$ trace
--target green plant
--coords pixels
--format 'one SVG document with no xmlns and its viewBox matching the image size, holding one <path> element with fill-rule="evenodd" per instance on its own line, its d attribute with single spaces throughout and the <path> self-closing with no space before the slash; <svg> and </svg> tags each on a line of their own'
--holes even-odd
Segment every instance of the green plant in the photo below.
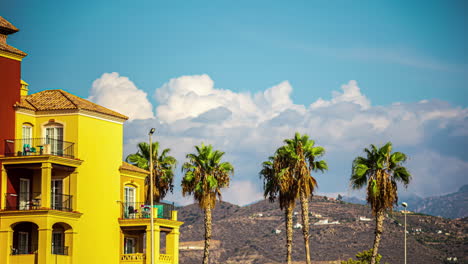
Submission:
<svg viewBox="0 0 468 264">
<path fill-rule="evenodd" d="M 370 250 L 365 250 L 361 252 L 358 252 L 356 255 L 357 260 L 353 260 L 351 257 L 350 259 L 346 261 L 342 261 L 341 264 L 368 264 L 371 262 L 372 256 L 372 249 L 368 249 Z M 379 264 L 382 257 L 380 254 L 377 254 L 376 259 L 376 264 Z"/>
<path fill-rule="evenodd" d="M 359 156 L 355 158 L 352 164 L 351 186 L 355 189 L 359 189 L 367 185 L 367 203 L 371 206 L 372 212 L 376 219 L 375 236 L 373 247 L 373 255 L 371 260 L 371 264 L 375 264 L 382 233 L 383 231 L 383 223 L 386 211 L 391 211 L 394 205 L 398 205 L 397 182 L 401 182 L 406 187 L 409 183 L 411 179 L 411 175 L 406 168 L 401 165 L 407 160 L 406 154 L 399 152 L 392 152 L 392 144 L 389 142 L 380 148 L 370 144 L 370 148 L 365 148 L 366 157 Z"/>
<path fill-rule="evenodd" d="M 194 199 L 205 214 L 204 220 L 205 228 L 205 244 L 204 249 L 203 264 L 209 264 L 209 250 L 212 230 L 212 211 L 215 207 L 217 198 L 221 200 L 221 189 L 229 187 L 230 177 L 234 172 L 233 166 L 228 162 L 221 162 L 222 158 L 225 153 L 214 149 L 211 145 L 206 146 L 202 142 L 201 146 L 195 146 L 196 152 L 187 154 L 186 157 L 189 160 L 183 164 L 182 171 L 184 174 L 182 181 L 182 196 L 193 195 Z"/>
<path fill-rule="evenodd" d="M 138 149 L 137 153 L 128 155 L 126 161 L 136 166 L 145 170 L 150 170 L 150 156 L 152 156 L 153 164 L 153 183 L 155 188 L 153 190 L 154 200 L 158 202 L 163 199 L 170 190 L 171 194 L 173 190 L 174 171 L 177 162 L 175 158 L 169 155 L 170 149 L 167 148 L 159 152 L 159 142 L 153 142 L 151 148 L 152 155 L 150 155 L 150 146 L 147 142 L 142 142 L 137 145 Z M 146 202 L 150 203 L 150 176 L 147 176 L 145 180 L 146 190 Z"/>
</svg>

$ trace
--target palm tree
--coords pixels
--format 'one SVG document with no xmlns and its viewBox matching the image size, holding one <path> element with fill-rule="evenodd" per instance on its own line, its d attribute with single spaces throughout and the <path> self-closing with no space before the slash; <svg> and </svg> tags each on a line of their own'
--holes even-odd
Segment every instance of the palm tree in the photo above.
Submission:
<svg viewBox="0 0 468 264">
<path fill-rule="evenodd" d="M 201 146 L 195 146 L 196 152 L 187 154 L 186 157 L 189 161 L 185 162 L 182 167 L 182 171 L 184 174 L 182 181 L 182 196 L 193 195 L 199 206 L 204 212 L 205 216 L 204 220 L 205 226 L 205 242 L 203 263 L 208 264 L 209 258 L 209 251 L 211 236 L 212 215 L 211 211 L 215 206 L 217 196 L 221 201 L 221 189 L 229 186 L 229 176 L 233 174 L 234 170 L 233 166 L 228 162 L 220 162 L 225 153 L 214 149 L 211 145 L 205 146 L 202 142 Z"/>
<path fill-rule="evenodd" d="M 259 174 L 263 179 L 264 197 L 269 199 L 270 202 L 274 202 L 277 198 L 279 200 L 280 208 L 281 210 L 285 209 L 286 238 L 286 260 L 288 264 L 290 264 L 292 260 L 293 215 L 296 195 L 293 186 L 289 185 L 293 182 L 287 180 L 291 178 L 287 168 L 282 168 L 282 162 L 281 157 L 275 156 L 276 157 L 271 157 L 266 161 L 262 163 L 262 169 Z"/>
<path fill-rule="evenodd" d="M 402 182 L 406 188 L 411 179 L 411 175 L 406 168 L 401 165 L 406 161 L 407 157 L 404 153 L 398 152 L 392 153 L 392 143 L 389 142 L 380 148 L 370 144 L 370 148 L 365 148 L 366 157 L 357 156 L 352 163 L 352 174 L 350 180 L 353 189 L 359 189 L 367 184 L 367 201 L 371 206 L 373 214 L 376 220 L 375 237 L 372 252 L 371 264 L 375 264 L 382 233 L 383 229 L 384 214 L 386 210 L 392 210 L 393 205 L 397 205 L 398 201 L 397 190 L 397 182 Z"/>
<path fill-rule="evenodd" d="M 296 190 L 295 193 L 299 196 L 301 205 L 303 228 L 302 226 L 306 256 L 306 263 L 311 264 L 310 256 L 309 239 L 309 213 L 308 208 L 309 204 L 309 200 L 317 186 L 317 180 L 310 174 L 314 171 L 319 171 L 323 172 L 329 168 L 325 160 L 318 160 L 325 154 L 325 150 L 323 147 L 315 146 L 315 142 L 309 139 L 308 135 L 302 135 L 296 131 L 294 138 L 285 140 L 285 145 L 277 150 L 277 155 L 282 157 L 284 165 L 290 172 L 292 176 L 290 180 L 295 182 L 289 184 L 292 184 Z"/>
<path fill-rule="evenodd" d="M 164 149 L 159 156 L 159 142 L 152 142 L 153 180 L 155 188 L 153 188 L 154 192 L 154 198 L 155 202 L 160 202 L 166 195 L 169 191 L 173 191 L 174 170 L 176 165 L 176 159 L 169 155 L 170 149 L 168 148 Z M 149 144 L 145 142 L 138 143 L 138 149 L 137 153 L 128 155 L 126 161 L 142 169 L 149 170 L 150 152 Z M 148 175 L 145 180 L 145 185 L 147 186 L 146 195 L 146 202 L 150 202 L 150 190 L 149 185 L 150 179 Z"/>
</svg>

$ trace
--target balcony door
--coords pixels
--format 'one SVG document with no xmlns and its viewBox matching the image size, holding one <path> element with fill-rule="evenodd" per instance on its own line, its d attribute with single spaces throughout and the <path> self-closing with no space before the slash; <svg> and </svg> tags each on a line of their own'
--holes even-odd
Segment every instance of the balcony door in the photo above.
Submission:
<svg viewBox="0 0 468 264">
<path fill-rule="evenodd" d="M 61 210 L 63 209 L 63 180 L 61 179 L 53 179 L 52 181 L 51 188 L 51 193 L 52 195 L 51 199 L 51 203 L 52 209 Z"/>
<path fill-rule="evenodd" d="M 50 154 L 59 156 L 63 155 L 63 126 L 59 124 L 53 124 L 51 125 L 47 125 L 46 128 L 46 144 L 49 144 L 51 153 Z"/>
<path fill-rule="evenodd" d="M 134 218 L 137 207 L 136 209 L 135 193 L 136 195 L 136 188 L 128 186 L 125 186 L 124 189 L 124 199 L 125 209 L 127 217 Z"/>
<path fill-rule="evenodd" d="M 65 255 L 64 242 L 64 232 L 62 231 L 54 231 L 52 234 L 52 254 L 63 255 Z"/>
<path fill-rule="evenodd" d="M 29 252 L 29 233 L 27 232 L 18 232 L 18 254 L 28 254 Z"/>
<path fill-rule="evenodd" d="M 19 209 L 22 210 L 28 210 L 30 205 L 29 206 L 30 196 L 30 179 L 22 178 L 20 178 L 20 182 L 19 199 Z"/>
<path fill-rule="evenodd" d="M 124 254 L 135 254 L 136 252 L 136 246 L 137 240 L 138 239 L 134 238 L 125 237 L 124 240 Z"/>
<path fill-rule="evenodd" d="M 32 126 L 28 124 L 23 124 L 22 128 L 22 132 L 23 144 L 26 145 L 26 144 L 30 146 L 28 147 L 33 147 L 32 138 Z"/>
</svg>

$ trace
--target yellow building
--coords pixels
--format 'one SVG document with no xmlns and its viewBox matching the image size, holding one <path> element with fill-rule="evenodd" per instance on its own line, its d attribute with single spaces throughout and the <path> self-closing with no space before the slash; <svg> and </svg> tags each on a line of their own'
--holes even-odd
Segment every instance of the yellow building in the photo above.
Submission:
<svg viewBox="0 0 468 264">
<path fill-rule="evenodd" d="M 145 179 L 150 173 L 122 161 L 123 124 L 128 117 L 61 90 L 48 90 L 28 95 L 28 83 L 22 82 L 10 88 L 3 85 L 1 89 L 15 89 L 21 99 L 14 104 L 0 109 L 7 114 L 9 108 L 14 108 L 14 129 L 11 133 L 15 138 L 0 138 L 4 148 L 0 153 L 0 264 L 38 264 L 61 263 L 67 264 L 116 263 L 150 263 L 150 207 L 145 204 Z M 157 204 L 154 211 L 155 249 L 155 263 L 178 263 L 179 228 L 183 222 L 177 221 L 177 213 L 170 204 Z M 0 45 L 0 59 L 21 61 L 22 57 L 13 56 Z M 5 20 L 0 16 L 0 43 L 6 31 L 2 29 Z M 3 118 L 0 122 L 2 128 L 8 129 L 8 125 L 2 126 Z M 9 67 L 7 63 L 0 66 Z"/>
</svg>

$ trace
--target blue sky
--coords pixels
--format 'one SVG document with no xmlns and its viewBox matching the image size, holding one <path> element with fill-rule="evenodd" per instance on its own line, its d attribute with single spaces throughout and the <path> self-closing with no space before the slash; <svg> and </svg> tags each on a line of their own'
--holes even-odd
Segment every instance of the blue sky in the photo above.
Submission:
<svg viewBox="0 0 468 264">
<path fill-rule="evenodd" d="M 467 144 L 468 70 L 467 1 L 143 1 L 17 1 L 5 0 L 0 14 L 19 28 L 20 32 L 10 37 L 8 43 L 28 53 L 23 62 L 22 78 L 30 84 L 31 93 L 57 87 L 117 110 L 133 118 L 125 127 L 125 153 L 133 152 L 132 144 L 144 139 L 145 129 L 152 126 L 161 127 L 160 139 L 180 157 L 189 150 L 186 145 L 175 149 L 179 142 L 198 144 L 202 140 L 225 150 L 238 167 L 234 188 L 250 186 L 252 194 L 249 199 L 257 199 L 261 185 L 256 175 L 260 163 L 281 141 L 297 130 L 317 138 L 317 144 L 330 147 L 329 159 L 334 168 L 323 178 L 320 191 L 324 193 L 350 192 L 346 184 L 351 160 L 368 144 L 391 140 L 414 157 L 408 164 L 422 180 L 424 173 L 447 174 L 452 184 L 444 188 L 417 187 L 408 190 L 423 196 L 434 195 L 456 190 L 459 184 L 468 183 L 465 170 L 468 160 L 465 149 Z M 453 170 L 429 172 L 424 164 L 436 160 L 454 163 Z M 231 133 L 244 133 L 255 140 L 244 143 L 225 138 Z M 232 202 L 247 203 L 231 192 L 227 196 Z M 264 128 L 267 134 L 251 136 Z M 318 114 L 322 120 L 314 120 Z"/>
</svg>

